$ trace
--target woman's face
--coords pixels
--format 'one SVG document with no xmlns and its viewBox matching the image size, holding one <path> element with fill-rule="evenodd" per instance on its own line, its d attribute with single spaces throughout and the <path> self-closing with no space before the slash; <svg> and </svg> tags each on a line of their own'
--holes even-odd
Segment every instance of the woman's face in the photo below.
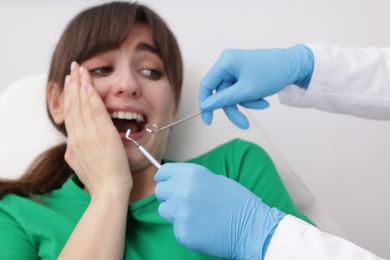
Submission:
<svg viewBox="0 0 390 260">
<path fill-rule="evenodd" d="M 157 134 L 147 133 L 144 128 L 144 124 L 156 124 L 163 126 L 175 120 L 176 108 L 173 92 L 165 72 L 161 58 L 157 55 L 152 35 L 148 27 L 142 24 L 137 24 L 125 42 L 118 49 L 99 54 L 81 63 L 90 73 L 94 86 L 102 99 L 123 141 L 132 172 L 136 173 L 152 166 L 138 150 L 134 144 L 125 138 L 126 129 L 131 129 L 131 137 L 144 147 L 159 160 L 161 160 L 165 147 L 169 131 Z"/>
</svg>

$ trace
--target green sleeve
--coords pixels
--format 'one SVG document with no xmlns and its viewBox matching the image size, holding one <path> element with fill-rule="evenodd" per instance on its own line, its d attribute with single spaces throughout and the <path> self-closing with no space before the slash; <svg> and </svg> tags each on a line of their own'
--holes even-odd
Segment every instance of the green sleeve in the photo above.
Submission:
<svg viewBox="0 0 390 260">
<path fill-rule="evenodd" d="M 22 227 L 8 214 L 1 208 L 2 201 L 0 200 L 0 259 L 26 260 L 33 260 L 38 259 L 36 252 L 37 251 L 32 245 L 29 241 Z"/>
</svg>

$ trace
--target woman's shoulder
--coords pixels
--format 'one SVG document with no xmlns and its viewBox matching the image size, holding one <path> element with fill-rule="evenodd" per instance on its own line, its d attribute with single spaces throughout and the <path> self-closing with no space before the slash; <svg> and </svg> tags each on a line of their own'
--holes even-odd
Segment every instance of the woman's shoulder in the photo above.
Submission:
<svg viewBox="0 0 390 260">
<path fill-rule="evenodd" d="M 26 197 L 21 196 L 14 194 L 5 194 L 0 200 L 0 219 L 6 218 L 11 216 L 17 213 L 20 209 L 25 207 L 29 202 L 30 199 Z"/>
<path fill-rule="evenodd" d="M 217 154 L 234 154 L 234 156 L 253 154 L 260 155 L 265 155 L 267 154 L 264 149 L 257 144 L 253 143 L 253 142 L 238 138 L 235 138 L 220 145 L 202 155 Z"/>
<path fill-rule="evenodd" d="M 73 202 L 77 201 L 81 201 L 88 200 L 87 195 L 84 195 L 85 192 L 81 188 L 77 186 L 74 176 L 71 176 L 60 188 L 41 194 L 31 194 L 28 196 L 24 196 L 12 193 L 7 194 L 0 198 L 0 211 L 7 212 L 11 215 L 14 213 L 19 215 L 21 211 L 38 211 L 43 208 L 50 208 L 54 204 L 61 204 L 66 205 Z"/>
</svg>

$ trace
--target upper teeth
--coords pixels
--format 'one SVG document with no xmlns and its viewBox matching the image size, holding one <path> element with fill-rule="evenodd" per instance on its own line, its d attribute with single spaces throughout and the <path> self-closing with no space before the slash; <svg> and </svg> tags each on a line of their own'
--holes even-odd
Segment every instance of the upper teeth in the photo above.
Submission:
<svg viewBox="0 0 390 260">
<path fill-rule="evenodd" d="M 110 114 L 111 118 L 125 119 L 129 120 L 133 120 L 133 119 L 138 121 L 139 122 L 143 122 L 144 120 L 143 114 L 142 116 L 141 114 L 134 112 L 116 111 Z"/>
</svg>

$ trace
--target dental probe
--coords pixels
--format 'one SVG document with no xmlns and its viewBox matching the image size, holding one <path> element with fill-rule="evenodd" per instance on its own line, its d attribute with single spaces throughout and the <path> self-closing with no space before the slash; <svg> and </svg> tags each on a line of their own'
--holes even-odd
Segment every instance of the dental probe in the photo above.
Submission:
<svg viewBox="0 0 390 260">
<path fill-rule="evenodd" d="M 136 145 L 139 150 L 150 162 L 151 163 L 158 169 L 162 166 L 161 165 L 146 149 L 142 146 L 138 144 L 135 140 L 130 137 L 131 130 L 129 128 L 126 133 L 126 139 L 130 140 L 131 141 Z"/>
<path fill-rule="evenodd" d="M 157 124 L 152 124 L 151 127 L 145 126 L 145 130 L 150 133 L 157 133 L 164 130 L 188 120 L 201 114 L 203 112 L 198 112 L 196 113 L 181 119 L 175 122 L 169 124 L 163 127 L 159 128 Z"/>
</svg>

